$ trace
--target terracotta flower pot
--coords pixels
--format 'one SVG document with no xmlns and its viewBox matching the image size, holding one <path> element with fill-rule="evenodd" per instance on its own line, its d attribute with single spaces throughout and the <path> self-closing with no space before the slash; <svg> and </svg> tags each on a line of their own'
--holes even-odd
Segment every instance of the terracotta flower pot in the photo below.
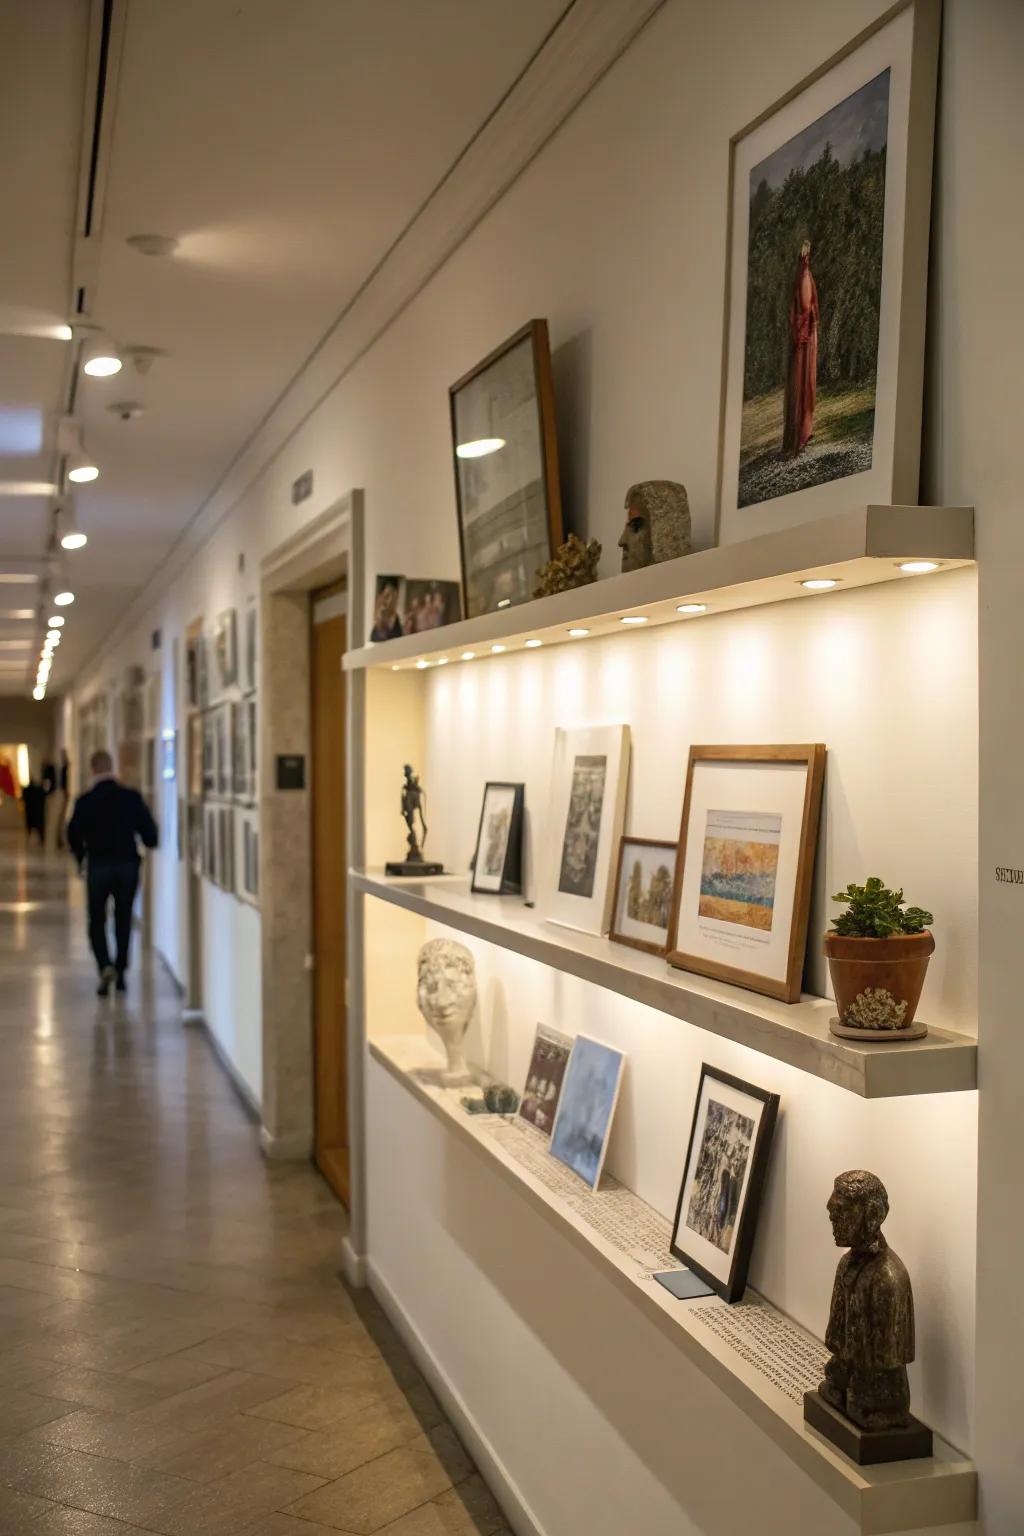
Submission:
<svg viewBox="0 0 1024 1536">
<path fill-rule="evenodd" d="M 828 932 L 824 941 L 839 1017 L 831 1025 L 833 1033 L 845 1037 L 890 1041 L 921 1038 L 928 1032 L 925 1025 L 915 1026 L 914 1020 L 931 954 L 936 946 L 932 933 L 927 930 L 917 934 L 878 938 L 847 937 Z"/>
</svg>

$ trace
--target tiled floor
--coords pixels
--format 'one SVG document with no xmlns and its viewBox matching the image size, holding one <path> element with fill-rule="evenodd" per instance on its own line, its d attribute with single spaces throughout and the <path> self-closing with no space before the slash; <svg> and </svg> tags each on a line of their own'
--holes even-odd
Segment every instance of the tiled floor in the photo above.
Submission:
<svg viewBox="0 0 1024 1536">
<path fill-rule="evenodd" d="M 0 1533 L 4 1536 L 328 1536 L 336 1531 L 411 1536 L 508 1536 L 501 1516 L 400 1342 L 366 1293 L 348 1293 L 337 1278 L 344 1214 L 318 1176 L 307 1166 L 269 1168 L 259 1157 L 255 1135 L 201 1034 L 181 1028 L 178 1002 L 157 961 L 132 970 L 128 1002 L 99 1002 L 82 932 L 81 891 L 65 867 L 0 841 Z"/>
</svg>

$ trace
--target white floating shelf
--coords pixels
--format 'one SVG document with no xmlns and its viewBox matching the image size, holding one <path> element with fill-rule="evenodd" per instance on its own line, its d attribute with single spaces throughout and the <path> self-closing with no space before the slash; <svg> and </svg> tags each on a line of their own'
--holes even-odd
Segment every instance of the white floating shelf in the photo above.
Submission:
<svg viewBox="0 0 1024 1536">
<path fill-rule="evenodd" d="M 380 871 L 352 872 L 353 888 L 656 1009 L 709 1032 L 747 1046 L 862 1097 L 873 1098 L 971 1090 L 977 1087 L 977 1044 L 974 1037 L 930 1026 L 926 1039 L 895 1044 L 862 1044 L 834 1038 L 827 1027 L 835 1005 L 827 999 L 808 996 L 791 1005 L 735 986 L 669 967 L 665 959 L 542 921 L 518 898 L 471 894 L 468 877 L 446 876 L 424 881 L 390 878 Z"/>
<path fill-rule="evenodd" d="M 694 621 L 703 615 L 680 616 L 676 608 L 684 602 L 705 603 L 709 615 L 791 599 L 823 601 L 828 594 L 803 589 L 800 581 L 819 576 L 838 578 L 838 591 L 890 581 L 923 579 L 900 570 L 900 562 L 917 558 L 937 561 L 941 572 L 974 562 L 974 509 L 969 507 L 866 506 L 823 520 L 707 550 L 437 629 L 355 649 L 344 658 L 345 668 L 415 668 L 417 662 L 457 661 L 470 650 L 476 658 L 488 655 L 493 644 L 514 650 L 531 638 L 546 644 L 570 642 L 570 628 L 585 628 L 590 635 L 623 633 L 623 615 L 642 616 L 647 622 L 640 627 Z"/>
<path fill-rule="evenodd" d="M 971 1520 L 976 1517 L 977 1475 L 973 1463 L 936 1435 L 934 1457 L 875 1467 L 858 1467 L 803 1423 L 802 1405 L 783 1392 L 697 1317 L 695 1307 L 726 1307 L 724 1302 L 681 1303 L 646 1275 L 638 1275 L 636 1264 L 593 1229 L 560 1197 L 511 1156 L 478 1117 L 469 1116 L 459 1106 L 458 1093 L 432 1085 L 414 1074 L 443 1064 L 422 1038 L 398 1036 L 369 1041 L 370 1055 L 450 1131 L 477 1152 L 494 1170 L 598 1267 L 605 1277 L 716 1385 L 842 1508 L 865 1536 L 913 1530 Z M 666 1250 L 666 1268 L 673 1264 Z"/>
</svg>

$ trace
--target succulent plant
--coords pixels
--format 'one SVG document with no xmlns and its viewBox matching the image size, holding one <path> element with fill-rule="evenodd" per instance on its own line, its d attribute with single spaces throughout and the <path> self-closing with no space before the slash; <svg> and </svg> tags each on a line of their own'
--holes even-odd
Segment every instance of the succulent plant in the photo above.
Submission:
<svg viewBox="0 0 1024 1536">
<path fill-rule="evenodd" d="M 837 935 L 849 937 L 884 938 L 921 933 L 933 922 L 933 914 L 918 907 L 906 907 L 902 889 L 895 891 L 885 886 L 879 877 L 869 877 L 864 885 L 849 884 L 845 890 L 833 896 L 831 900 L 847 904 L 847 909 L 836 918 L 833 929 Z"/>
</svg>

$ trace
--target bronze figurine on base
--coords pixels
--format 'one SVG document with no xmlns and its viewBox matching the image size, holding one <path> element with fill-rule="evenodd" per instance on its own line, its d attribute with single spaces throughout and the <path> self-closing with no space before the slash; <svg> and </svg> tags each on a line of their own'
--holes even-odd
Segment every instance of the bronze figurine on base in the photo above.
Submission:
<svg viewBox="0 0 1024 1536">
<path fill-rule="evenodd" d="M 911 1415 L 907 1366 L 916 1355 L 912 1288 L 906 1268 L 880 1232 L 889 1210 L 888 1195 L 880 1180 L 868 1171 L 849 1171 L 837 1177 L 827 1206 L 836 1244 L 850 1249 L 837 1266 L 825 1343 L 832 1354 L 818 1389 L 804 1394 L 805 1420 L 860 1465 L 931 1456 L 932 1431 Z"/>
<path fill-rule="evenodd" d="M 405 764 L 401 796 L 401 812 L 407 828 L 407 857 L 401 861 L 391 861 L 386 864 L 386 874 L 421 878 L 444 873 L 442 863 L 425 861 L 420 842 L 420 835 L 425 845 L 428 830 L 424 815 L 425 793 L 411 765 Z M 421 832 L 417 833 L 416 822 L 418 816 Z"/>
</svg>

